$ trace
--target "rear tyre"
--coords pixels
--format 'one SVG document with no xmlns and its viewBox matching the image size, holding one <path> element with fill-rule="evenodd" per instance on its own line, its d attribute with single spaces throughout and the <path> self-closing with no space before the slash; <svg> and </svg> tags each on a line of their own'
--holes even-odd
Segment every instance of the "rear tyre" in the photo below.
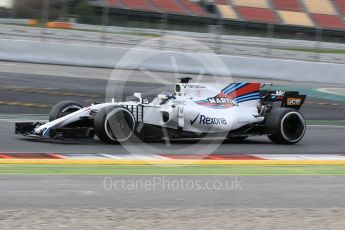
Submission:
<svg viewBox="0 0 345 230">
<path fill-rule="evenodd" d="M 302 140 L 304 136 L 306 129 L 306 125 L 305 120 L 302 114 L 298 111 L 293 109 L 287 108 L 280 108 L 272 110 L 267 116 L 266 119 L 266 130 L 271 133 L 267 136 L 272 142 L 280 144 L 295 144 Z"/>
<path fill-rule="evenodd" d="M 62 101 L 55 105 L 51 110 L 49 116 L 49 121 L 52 121 L 67 115 L 77 111 L 83 108 L 83 107 L 80 103 L 72 101 Z"/>
<path fill-rule="evenodd" d="M 121 106 L 110 106 L 100 110 L 95 116 L 94 125 L 94 129 L 96 134 L 100 140 L 108 144 L 120 143 L 129 140 L 133 136 L 135 128 L 135 121 L 134 117 L 131 112 L 127 109 Z"/>
</svg>

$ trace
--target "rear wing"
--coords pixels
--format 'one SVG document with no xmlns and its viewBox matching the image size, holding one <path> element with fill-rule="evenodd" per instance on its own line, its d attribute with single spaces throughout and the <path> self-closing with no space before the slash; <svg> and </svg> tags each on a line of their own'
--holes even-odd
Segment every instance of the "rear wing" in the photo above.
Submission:
<svg viewBox="0 0 345 230">
<path fill-rule="evenodd" d="M 298 110 L 299 110 L 304 103 L 306 99 L 306 95 L 302 95 L 297 91 L 272 91 L 264 90 L 266 91 L 261 91 L 261 99 L 263 103 L 268 102 L 281 102 L 281 107 L 284 108 L 292 108 Z"/>
</svg>

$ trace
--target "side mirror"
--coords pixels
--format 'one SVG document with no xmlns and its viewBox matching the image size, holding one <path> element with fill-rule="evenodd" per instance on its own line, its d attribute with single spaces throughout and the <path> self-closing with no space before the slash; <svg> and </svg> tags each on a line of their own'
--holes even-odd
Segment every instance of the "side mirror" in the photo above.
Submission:
<svg viewBox="0 0 345 230">
<path fill-rule="evenodd" d="M 168 96 L 166 95 L 158 95 L 158 97 L 157 95 L 158 99 L 163 100 L 167 100 L 168 98 Z"/>
<path fill-rule="evenodd" d="M 138 98 L 141 104 L 143 102 L 142 95 L 141 93 L 134 93 L 134 97 Z"/>
</svg>

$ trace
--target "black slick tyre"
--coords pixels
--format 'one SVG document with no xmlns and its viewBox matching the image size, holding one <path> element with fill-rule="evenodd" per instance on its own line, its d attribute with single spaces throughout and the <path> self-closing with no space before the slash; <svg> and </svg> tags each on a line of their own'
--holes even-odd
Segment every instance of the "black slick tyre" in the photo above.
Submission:
<svg viewBox="0 0 345 230">
<path fill-rule="evenodd" d="M 266 117 L 265 124 L 266 129 L 269 133 L 268 138 L 273 142 L 279 144 L 295 144 L 302 140 L 305 134 L 306 130 L 306 123 L 304 118 L 302 114 L 298 111 L 293 109 L 287 108 L 280 108 L 272 110 Z"/>
<path fill-rule="evenodd" d="M 80 103 L 72 101 L 62 101 L 60 102 L 54 106 L 52 108 L 49 115 L 49 121 L 52 121 L 67 115 L 77 111 L 84 107 L 80 104 Z"/>
</svg>

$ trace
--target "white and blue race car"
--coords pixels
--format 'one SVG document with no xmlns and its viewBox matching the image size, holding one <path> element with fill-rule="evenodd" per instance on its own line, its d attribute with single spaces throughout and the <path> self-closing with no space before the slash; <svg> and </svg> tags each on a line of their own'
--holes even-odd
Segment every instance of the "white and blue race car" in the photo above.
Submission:
<svg viewBox="0 0 345 230">
<path fill-rule="evenodd" d="M 16 134 L 32 137 L 61 139 L 78 138 L 92 138 L 96 136 L 105 143 L 120 143 L 128 141 L 134 138 L 145 139 L 161 139 L 166 135 L 172 138 L 201 138 L 207 136 L 217 136 L 237 140 L 242 140 L 248 137 L 258 135 L 267 135 L 272 142 L 282 144 L 294 144 L 301 141 L 306 131 L 306 122 L 299 110 L 306 99 L 306 95 L 301 95 L 297 92 L 287 91 L 273 91 L 263 90 L 261 83 L 234 83 L 228 84 L 196 83 L 190 83 L 191 78 L 180 78 L 180 82 L 175 85 L 174 92 L 167 92 L 159 94 L 150 102 L 142 98 L 140 93 L 133 94 L 138 100 L 125 102 L 94 103 L 90 106 L 84 107 L 79 103 L 71 101 L 64 101 L 59 103 L 52 108 L 49 117 L 49 122 L 17 122 L 15 129 Z"/>
</svg>

